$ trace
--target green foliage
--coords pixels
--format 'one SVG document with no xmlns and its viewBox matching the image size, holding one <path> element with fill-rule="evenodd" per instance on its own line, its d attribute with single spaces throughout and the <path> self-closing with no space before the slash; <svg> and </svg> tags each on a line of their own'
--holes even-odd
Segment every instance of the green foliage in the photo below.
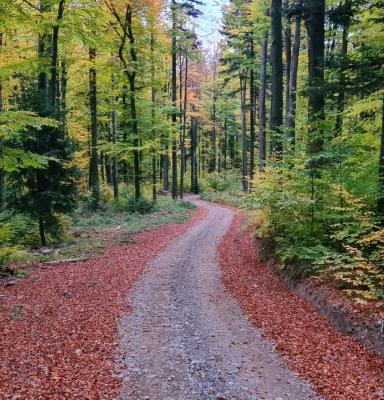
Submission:
<svg viewBox="0 0 384 400">
<path fill-rule="evenodd" d="M 363 201 L 351 193 L 343 186 L 331 182 L 332 168 L 325 168 L 314 177 L 303 155 L 295 158 L 294 163 L 280 162 L 266 168 L 265 172 L 257 176 L 253 184 L 254 191 L 247 199 L 248 206 L 254 209 L 261 227 L 255 232 L 258 236 L 272 238 L 283 263 L 290 266 L 295 276 L 307 273 L 315 273 L 332 282 L 347 293 L 367 300 L 375 298 L 376 294 L 384 287 L 383 261 L 383 231 L 376 224 L 372 213 L 367 210 Z"/>
<path fill-rule="evenodd" d="M 126 208 L 128 212 L 133 213 L 146 214 L 152 211 L 153 207 L 153 203 L 145 198 L 143 197 L 137 199 L 133 196 L 131 196 L 127 199 Z"/>
<path fill-rule="evenodd" d="M 240 188 L 240 183 L 239 185 L 240 178 L 238 174 L 234 172 L 227 171 L 226 173 L 215 173 L 209 174 L 202 178 L 200 182 L 201 192 L 224 192 L 235 193 L 239 192 Z"/>
<path fill-rule="evenodd" d="M 152 209 L 151 213 L 146 217 L 136 212 L 128 212 L 125 201 L 123 210 L 116 210 L 116 203 L 107 208 L 102 211 L 82 214 L 77 214 L 75 218 L 75 226 L 78 228 L 91 228 L 96 229 L 115 228 L 118 226 L 128 229 L 130 233 L 140 231 L 155 226 L 165 224 L 185 222 L 191 215 L 190 210 L 195 207 L 192 203 L 184 201 L 175 201 L 168 197 L 164 196 L 159 196 L 156 204 Z"/>
</svg>

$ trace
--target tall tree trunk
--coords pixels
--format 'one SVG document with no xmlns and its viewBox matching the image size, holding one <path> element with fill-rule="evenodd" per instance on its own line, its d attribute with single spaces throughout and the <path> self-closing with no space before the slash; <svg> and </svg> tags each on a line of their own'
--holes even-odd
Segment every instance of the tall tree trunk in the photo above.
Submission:
<svg viewBox="0 0 384 400">
<path fill-rule="evenodd" d="M 233 134 L 231 134 L 228 140 L 229 154 L 231 162 L 231 166 L 232 168 L 236 168 L 236 159 L 235 142 L 235 138 Z"/>
<path fill-rule="evenodd" d="M 322 120 L 324 120 L 324 107 L 325 103 L 324 90 L 324 46 L 325 32 L 324 28 L 325 18 L 325 0 L 305 0 L 304 13 L 305 22 L 308 36 L 308 68 L 309 72 L 308 103 L 309 108 L 308 117 L 309 126 L 308 135 L 309 149 L 310 153 L 316 153 L 321 151 L 323 146 L 323 133 Z"/>
<path fill-rule="evenodd" d="M 336 132 L 339 136 L 342 132 L 343 120 L 343 116 L 345 105 L 345 95 L 344 91 L 345 81 L 345 74 L 343 68 L 348 51 L 348 33 L 350 22 L 350 16 L 348 18 L 343 26 L 342 33 L 342 42 L 341 53 L 340 55 L 342 59 L 342 64 L 339 79 L 339 90 L 337 98 L 337 108 L 336 127 L 335 125 Z M 351 4 L 349 0 L 346 0 L 345 3 L 346 8 L 350 13 Z"/>
<path fill-rule="evenodd" d="M 39 34 L 37 47 L 38 57 L 41 67 L 38 76 L 38 86 L 40 106 L 40 113 L 43 117 L 49 115 L 49 104 L 48 81 L 48 75 L 46 71 L 49 67 L 49 58 L 51 42 L 50 40 L 51 36 L 47 31 L 42 32 L 44 33 Z M 45 0 L 40 0 L 39 8 L 41 13 L 44 14 L 50 10 L 50 6 L 49 1 Z"/>
<path fill-rule="evenodd" d="M 291 70 L 292 54 L 291 23 L 289 15 L 289 0 L 284 0 L 285 27 L 284 33 L 285 51 L 285 78 L 286 82 L 285 87 L 285 127 L 287 124 L 289 113 L 289 104 L 290 82 Z M 287 139 L 286 147 L 288 148 L 290 146 Z M 287 129 L 285 135 L 288 140 Z"/>
<path fill-rule="evenodd" d="M 286 134 L 287 144 L 288 150 L 294 149 L 295 143 L 295 128 L 296 106 L 296 97 L 297 85 L 298 67 L 300 50 L 301 38 L 302 7 L 302 0 L 298 0 L 297 5 L 297 12 L 295 20 L 295 26 L 294 41 L 293 45 L 291 63 L 289 83 L 289 87 L 288 108 L 286 118 Z"/>
<path fill-rule="evenodd" d="M 111 113 L 111 130 L 113 149 L 114 154 L 113 155 L 111 160 L 112 166 L 112 182 L 114 197 L 115 201 L 119 197 L 118 178 L 118 161 L 116 153 L 117 133 L 117 112 L 114 108 Z"/>
<path fill-rule="evenodd" d="M 156 105 L 156 99 L 155 76 L 155 71 L 154 48 L 154 36 L 152 31 L 151 34 L 151 96 L 152 108 L 151 113 L 152 133 L 154 137 L 156 133 L 155 127 Z M 155 144 L 152 149 L 152 202 L 156 204 L 157 198 L 157 166 L 156 149 Z"/>
<path fill-rule="evenodd" d="M 63 125 L 63 132 L 66 137 L 68 133 L 67 128 L 67 87 L 68 78 L 67 69 L 65 61 L 61 61 L 61 74 L 60 81 L 61 79 L 60 88 L 60 119 Z"/>
<path fill-rule="evenodd" d="M 210 139 L 211 143 L 211 151 L 210 156 L 209 171 L 210 173 L 215 172 L 217 167 L 216 163 L 217 159 L 216 146 L 216 104 L 217 99 L 216 86 L 216 63 L 217 61 L 216 56 L 216 52 L 214 55 L 215 59 L 214 59 L 213 82 L 213 93 L 212 116 L 212 126 Z"/>
<path fill-rule="evenodd" d="M 272 89 L 271 112 L 271 153 L 275 153 L 275 155 L 279 157 L 283 151 L 281 129 L 283 122 L 283 72 L 282 49 L 282 0 L 272 0 L 271 14 L 272 32 L 271 60 L 272 68 Z"/>
<path fill-rule="evenodd" d="M 185 59 L 185 66 L 184 89 L 184 97 L 183 112 L 182 114 L 183 118 L 182 131 L 180 147 L 180 153 L 181 151 L 180 159 L 181 157 L 180 166 L 180 198 L 183 199 L 184 191 L 184 185 L 185 163 L 185 145 L 186 127 L 187 105 L 188 93 L 187 95 L 188 72 L 188 55 L 186 52 Z"/>
<path fill-rule="evenodd" d="M 97 113 L 97 80 L 96 69 L 94 64 L 96 56 L 96 49 L 92 48 L 89 51 L 89 58 L 91 63 L 91 67 L 89 71 L 89 91 L 90 113 L 91 120 L 90 127 L 91 138 L 90 161 L 90 181 L 91 185 L 92 207 L 95 209 L 99 207 L 100 193 L 100 187 L 98 165 L 99 162 L 98 157 L 98 150 L 97 148 L 98 144 Z"/>
<path fill-rule="evenodd" d="M 126 7 L 124 28 L 123 35 L 121 36 L 118 54 L 123 66 L 124 70 L 129 82 L 130 98 L 131 128 L 133 137 L 134 152 L 134 177 L 135 199 L 138 200 L 141 196 L 140 158 L 139 146 L 140 144 L 136 105 L 136 72 L 137 58 L 135 46 L 135 40 L 132 27 L 132 10 L 130 2 Z M 124 53 L 124 49 L 127 37 L 128 37 L 129 41 L 130 58 L 133 66 L 131 70 L 125 59 Z M 117 18 L 119 20 L 118 15 Z"/>
<path fill-rule="evenodd" d="M 213 98 L 212 113 L 212 127 L 210 137 L 210 155 L 209 172 L 212 172 L 211 173 L 216 171 L 216 160 L 217 156 L 216 149 L 216 97 L 214 94 Z"/>
<path fill-rule="evenodd" d="M 247 140 L 247 122 L 246 99 L 246 82 L 247 76 L 241 76 L 240 79 L 241 104 L 242 126 L 242 188 L 244 192 L 248 192 L 248 180 L 247 171 L 248 173 L 247 164 L 247 149 L 248 145 Z"/>
<path fill-rule="evenodd" d="M 224 133 L 223 152 L 223 164 L 224 174 L 226 173 L 227 167 L 227 119 L 225 116 L 224 121 Z"/>
<path fill-rule="evenodd" d="M 379 160 L 379 195 L 377 207 L 378 213 L 382 218 L 382 224 L 384 224 L 384 99 L 383 97 L 382 104 L 382 110 L 381 133 L 380 153 Z"/>
<path fill-rule="evenodd" d="M 6 209 L 6 184 L 5 171 L 2 169 L 0 169 L 0 212 Z M 0 113 L 3 112 L 3 84 L 1 78 L 0 81 Z M 4 34 L 0 31 L 0 49 L 2 49 L 3 45 Z M 0 157 L 1 155 L 1 149 L 2 141 L 0 138 Z"/>
<path fill-rule="evenodd" d="M 256 103 L 255 94 L 255 87 L 254 70 L 252 65 L 250 72 L 250 172 L 249 174 L 251 182 L 254 176 L 255 162 L 255 143 L 256 139 L 255 128 L 255 118 L 256 114 L 255 109 L 255 101 Z M 253 62 L 255 56 L 254 51 L 254 43 L 252 38 L 251 45 L 251 52 L 250 54 L 252 62 Z"/>
<path fill-rule="evenodd" d="M 46 241 L 45 230 L 43 218 L 40 215 L 39 220 L 39 227 L 40 241 L 42 246 L 46 246 L 47 242 Z"/>
<path fill-rule="evenodd" d="M 168 193 L 169 189 L 169 156 L 168 151 L 169 153 L 168 143 L 165 143 L 164 146 L 163 150 L 163 154 L 161 154 L 162 177 L 163 187 L 163 191 Z"/>
<path fill-rule="evenodd" d="M 55 23 L 53 27 L 52 36 L 52 45 L 51 68 L 50 88 L 51 104 L 51 111 L 52 115 L 58 115 L 60 110 L 57 103 L 58 81 L 57 65 L 58 63 L 58 39 L 59 29 L 60 23 L 63 17 L 65 0 L 60 0 L 59 2 L 57 18 Z"/>
<path fill-rule="evenodd" d="M 198 175 L 197 152 L 197 122 L 195 117 L 191 117 L 191 126 L 190 130 L 191 136 L 191 191 L 196 194 L 199 192 L 198 179 Z"/>
<path fill-rule="evenodd" d="M 268 39 L 269 35 L 268 30 L 264 33 L 262 43 L 260 59 L 260 76 L 259 99 L 259 163 L 259 171 L 263 171 L 265 166 L 266 156 L 266 75 L 267 63 L 268 43 Z"/>
<path fill-rule="evenodd" d="M 172 122 L 174 130 L 172 140 L 172 198 L 177 200 L 177 187 L 178 183 L 177 174 L 177 148 L 176 131 L 177 115 L 176 111 L 177 103 L 177 75 L 176 66 L 177 57 L 176 50 L 176 31 L 177 27 L 176 14 L 176 1 L 172 0 L 171 6 L 172 20 L 172 49 L 171 47 L 172 55 L 172 105 L 174 109 L 172 116 Z"/>
</svg>

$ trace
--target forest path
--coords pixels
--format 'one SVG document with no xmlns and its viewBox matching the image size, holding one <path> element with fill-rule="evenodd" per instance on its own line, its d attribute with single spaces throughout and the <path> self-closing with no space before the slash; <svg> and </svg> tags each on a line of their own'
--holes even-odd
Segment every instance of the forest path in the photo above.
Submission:
<svg viewBox="0 0 384 400">
<path fill-rule="evenodd" d="M 119 322 L 118 374 L 123 380 L 119 399 L 182 400 L 236 399 L 242 400 L 261 399 L 286 400 L 316 399 L 309 385 L 288 369 L 283 361 L 275 352 L 270 342 L 262 338 L 261 333 L 251 325 L 242 314 L 239 306 L 226 291 L 221 281 L 221 274 L 216 258 L 217 246 L 231 224 L 233 213 L 230 209 L 196 200 L 196 205 L 209 209 L 206 217 L 168 245 L 166 249 L 151 262 L 143 276 L 135 285 L 128 298 L 133 310 Z"/>
</svg>

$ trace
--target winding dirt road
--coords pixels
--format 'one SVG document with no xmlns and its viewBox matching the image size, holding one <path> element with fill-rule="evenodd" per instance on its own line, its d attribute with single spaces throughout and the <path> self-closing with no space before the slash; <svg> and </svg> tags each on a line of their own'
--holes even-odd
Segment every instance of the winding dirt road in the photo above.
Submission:
<svg viewBox="0 0 384 400">
<path fill-rule="evenodd" d="M 242 314 L 239 306 L 226 291 L 221 281 L 221 274 L 216 258 L 217 246 L 230 225 L 234 213 L 229 209 L 196 200 L 197 205 L 209 209 L 205 218 L 167 246 L 165 250 L 152 261 L 143 276 L 135 285 L 129 296 L 132 312 L 121 320 L 119 326 L 119 341 L 116 373 L 123 381 L 119 399 L 182 400 L 236 399 L 242 400 L 261 399 L 286 400 L 317 399 L 309 384 L 287 368 L 284 362 L 275 352 L 271 343 L 263 338 L 260 332 L 252 326 Z"/>
</svg>

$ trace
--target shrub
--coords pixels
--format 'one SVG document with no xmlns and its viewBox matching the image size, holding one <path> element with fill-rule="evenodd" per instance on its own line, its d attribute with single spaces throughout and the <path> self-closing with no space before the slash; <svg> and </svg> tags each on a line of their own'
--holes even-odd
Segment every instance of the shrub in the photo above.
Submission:
<svg viewBox="0 0 384 400">
<path fill-rule="evenodd" d="M 313 175 L 304 158 L 298 157 L 292 165 L 282 162 L 266 168 L 264 173 L 257 175 L 253 183 L 253 192 L 248 198 L 248 205 L 253 208 L 259 222 L 259 228 L 256 233 L 259 237 L 273 238 L 277 251 L 283 263 L 295 267 L 294 275 L 299 275 L 306 272 L 317 273 L 348 293 L 366 299 L 372 299 L 384 288 L 383 260 L 384 231 L 376 226 L 372 214 L 365 209 L 363 201 L 340 185 L 332 182 L 329 171 L 325 168 L 325 173 Z"/>
<path fill-rule="evenodd" d="M 200 180 L 200 187 L 202 192 L 223 192 L 236 193 L 240 191 L 240 184 L 241 180 L 238 174 L 229 171 L 228 170 L 226 174 L 222 173 L 213 173 L 206 176 Z"/>
<path fill-rule="evenodd" d="M 153 207 L 153 203 L 145 198 L 143 197 L 137 199 L 133 196 L 129 196 L 127 200 L 126 205 L 126 210 L 129 212 L 133 213 L 146 214 L 152 211 Z"/>
</svg>

